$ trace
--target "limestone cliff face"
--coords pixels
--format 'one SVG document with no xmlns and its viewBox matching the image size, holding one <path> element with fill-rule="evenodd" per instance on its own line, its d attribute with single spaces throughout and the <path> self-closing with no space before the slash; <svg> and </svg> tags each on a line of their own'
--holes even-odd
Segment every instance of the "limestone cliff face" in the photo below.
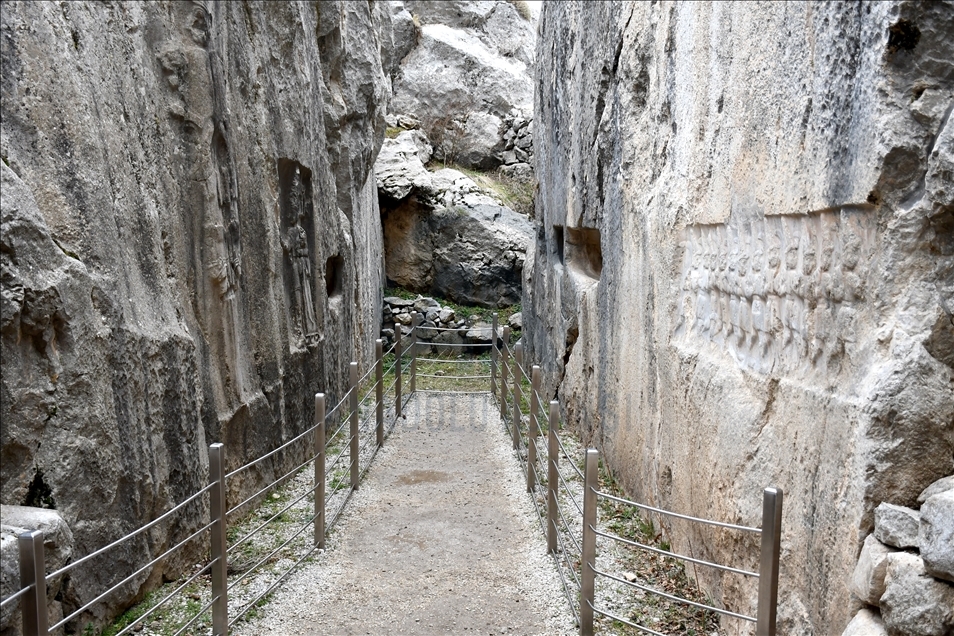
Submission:
<svg viewBox="0 0 954 636">
<path fill-rule="evenodd" d="M 2 502 L 55 506 L 72 526 L 78 556 L 124 534 L 199 489 L 207 478 L 207 444 L 224 441 L 230 468 L 258 456 L 311 425 L 312 395 L 321 389 L 337 400 L 349 360 L 367 358 L 381 310 L 382 240 L 372 166 L 383 138 L 390 60 L 390 9 L 379 2 L 261 2 L 58 3 L 8 2 L 2 10 L 2 412 Z M 201 509 L 131 546 L 119 561 L 141 562 L 188 535 L 208 514 Z M 91 591 L 124 565 L 78 574 L 71 583 L 77 600 L 88 600 Z M 246 491 L 265 475 L 230 484 L 236 495 Z M 297 458 L 283 457 L 265 470 L 278 475 Z"/>
<path fill-rule="evenodd" d="M 783 633 L 839 633 L 853 610 L 847 584 L 861 541 L 872 528 L 872 508 L 882 501 L 911 506 L 921 489 L 954 469 L 953 314 L 954 310 L 954 124 L 951 119 L 954 66 L 954 7 L 951 3 L 779 4 L 546 2 L 537 48 L 535 141 L 540 229 L 525 271 L 524 328 L 533 359 L 541 363 L 570 420 L 604 448 L 610 465 L 633 495 L 674 510 L 759 526 L 762 487 L 775 484 L 786 491 L 780 613 Z M 675 548 L 753 567 L 757 544 L 677 525 L 668 527 Z M 698 571 L 716 599 L 745 612 L 754 611 L 754 588 Z"/>
</svg>

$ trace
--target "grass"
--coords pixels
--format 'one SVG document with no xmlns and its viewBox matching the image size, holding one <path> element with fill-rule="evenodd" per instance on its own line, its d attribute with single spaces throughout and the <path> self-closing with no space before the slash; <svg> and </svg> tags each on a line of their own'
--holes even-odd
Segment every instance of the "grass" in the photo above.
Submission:
<svg viewBox="0 0 954 636">
<path fill-rule="evenodd" d="M 426 168 L 433 170 L 446 167 L 456 170 L 464 174 L 474 181 L 486 193 L 499 199 L 503 205 L 512 209 L 521 214 L 533 217 L 534 205 L 535 184 L 531 182 L 525 182 L 509 177 L 498 170 L 490 172 L 478 171 L 455 164 L 432 161 Z"/>
<path fill-rule="evenodd" d="M 647 594 L 639 598 L 633 596 L 631 604 L 624 615 L 627 619 L 665 633 L 676 633 L 695 636 L 719 632 L 719 619 L 715 612 L 673 602 L 653 594 Z M 712 601 L 695 586 L 686 574 L 684 563 L 677 559 L 630 547 L 617 546 L 619 563 L 640 584 L 699 603 L 713 605 Z M 606 499 L 599 499 L 598 514 L 602 524 L 612 533 L 668 552 L 672 548 L 663 530 L 656 528 L 651 517 L 642 513 L 635 508 Z M 600 490 L 624 498 L 625 493 L 600 459 Z M 613 622 L 615 633 L 628 635 L 641 633 L 635 629 Z"/>
</svg>

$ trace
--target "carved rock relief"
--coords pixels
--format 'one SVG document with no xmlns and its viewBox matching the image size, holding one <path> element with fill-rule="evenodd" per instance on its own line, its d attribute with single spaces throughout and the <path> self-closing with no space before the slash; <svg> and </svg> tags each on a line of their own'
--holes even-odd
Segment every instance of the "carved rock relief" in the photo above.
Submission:
<svg viewBox="0 0 954 636">
<path fill-rule="evenodd" d="M 313 255 L 314 251 L 314 217 L 311 178 L 311 171 L 294 161 L 282 159 L 278 161 L 281 196 L 281 243 L 284 255 L 284 276 L 293 332 L 298 345 L 317 346 L 320 337 L 314 299 Z"/>
<path fill-rule="evenodd" d="M 680 294 L 674 336 L 708 341 L 730 353 L 743 366 L 766 373 L 816 367 L 837 372 L 846 354 L 851 355 L 857 346 L 858 311 L 866 301 L 867 281 L 876 244 L 876 219 L 867 207 L 846 207 L 806 215 L 774 216 L 740 224 L 694 225 L 684 229 Z"/>
<path fill-rule="evenodd" d="M 248 369 L 247 350 L 244 339 L 245 320 L 243 316 L 240 215 L 237 177 L 222 105 L 216 99 L 216 84 L 210 47 L 212 18 L 207 9 L 198 3 L 184 2 L 173 5 L 178 30 L 160 49 L 158 60 L 169 90 L 167 113 L 178 129 L 183 161 L 181 166 L 185 212 L 192 221 L 192 241 L 196 250 L 192 283 L 196 287 L 195 302 L 196 314 L 215 359 L 223 362 L 222 376 L 217 386 L 218 398 L 222 405 L 231 401 L 246 402 L 253 389 Z"/>
</svg>

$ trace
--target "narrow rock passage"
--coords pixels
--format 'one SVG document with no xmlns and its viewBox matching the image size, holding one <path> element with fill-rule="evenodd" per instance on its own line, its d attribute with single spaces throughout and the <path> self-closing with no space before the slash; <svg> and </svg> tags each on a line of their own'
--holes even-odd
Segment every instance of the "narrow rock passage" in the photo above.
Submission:
<svg viewBox="0 0 954 636">
<path fill-rule="evenodd" d="M 573 622 L 524 486 L 523 477 L 490 395 L 416 394 L 408 407 L 328 541 L 328 551 L 293 575 L 254 620 L 237 625 L 234 634 L 522 634 L 573 634 Z"/>
</svg>

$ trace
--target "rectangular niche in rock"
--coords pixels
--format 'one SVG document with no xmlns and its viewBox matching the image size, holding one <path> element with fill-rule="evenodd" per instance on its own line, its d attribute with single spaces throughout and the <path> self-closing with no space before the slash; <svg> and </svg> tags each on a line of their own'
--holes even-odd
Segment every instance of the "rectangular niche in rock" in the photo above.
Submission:
<svg viewBox="0 0 954 636">
<path fill-rule="evenodd" d="M 300 344 L 310 344 L 318 341 L 318 324 L 314 302 L 315 292 L 314 269 L 315 239 L 311 171 L 293 160 L 278 159 L 281 219 L 281 243 L 283 251 L 283 275 L 291 327 Z"/>
<path fill-rule="evenodd" d="M 553 225 L 553 240 L 552 251 L 557 257 L 562 266 L 564 263 L 564 227 L 560 225 Z"/>
<path fill-rule="evenodd" d="M 567 265 L 572 271 L 598 281 L 600 279 L 603 263 L 600 232 L 596 228 L 572 227 L 566 227 L 566 234 L 565 249 Z"/>
<path fill-rule="evenodd" d="M 327 259 L 325 269 L 325 278 L 327 297 L 330 299 L 336 299 L 341 297 L 343 288 L 343 282 L 344 260 L 340 255 L 336 255 Z"/>
</svg>

